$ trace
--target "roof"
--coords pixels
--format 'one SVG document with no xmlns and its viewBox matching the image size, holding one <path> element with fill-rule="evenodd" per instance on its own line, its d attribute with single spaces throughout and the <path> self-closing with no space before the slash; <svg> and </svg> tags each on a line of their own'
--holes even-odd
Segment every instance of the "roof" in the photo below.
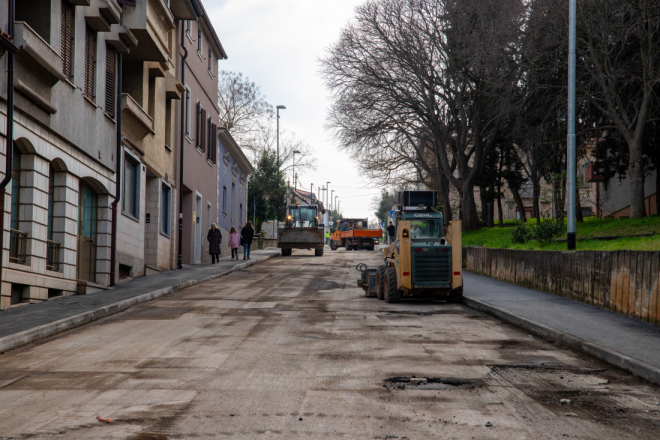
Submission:
<svg viewBox="0 0 660 440">
<path fill-rule="evenodd" d="M 245 155 L 240 147 L 236 142 L 229 132 L 223 127 L 218 127 L 218 136 L 225 147 L 243 170 L 249 175 L 254 173 L 254 169 L 248 158 Z"/>
<path fill-rule="evenodd" d="M 204 24 L 212 38 L 217 50 L 221 55 L 221 59 L 227 59 L 228 57 L 212 24 L 210 19 L 203 6 L 201 0 L 193 0 L 193 6 L 201 19 L 203 24 Z"/>
</svg>

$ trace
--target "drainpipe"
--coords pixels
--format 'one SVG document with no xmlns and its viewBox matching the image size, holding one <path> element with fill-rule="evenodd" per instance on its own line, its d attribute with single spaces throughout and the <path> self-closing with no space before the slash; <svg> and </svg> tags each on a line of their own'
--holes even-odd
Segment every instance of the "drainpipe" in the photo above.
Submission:
<svg viewBox="0 0 660 440">
<path fill-rule="evenodd" d="M 180 149 L 179 198 L 179 215 L 178 224 L 179 228 L 178 241 L 178 268 L 182 270 L 182 248 L 183 226 L 183 204 L 182 199 L 183 192 L 184 154 L 184 150 L 186 115 L 187 90 L 186 95 L 181 101 L 181 118 Z M 185 64 L 188 54 L 188 52 L 185 46 L 185 29 L 184 22 L 180 20 L 181 28 L 181 47 L 184 51 L 181 61 L 181 82 L 185 87 Z"/>
<path fill-rule="evenodd" d="M 123 55 L 120 51 L 117 55 L 118 58 L 117 63 L 118 65 L 117 70 L 118 74 L 117 83 L 117 101 L 115 107 L 116 119 L 116 191 L 114 199 L 111 205 L 112 222 L 111 231 L 111 256 L 110 279 L 110 286 L 116 285 L 116 260 L 117 226 L 117 207 L 121 193 L 121 159 L 122 137 L 122 110 L 121 105 L 122 91 Z M 120 25 L 123 25 L 123 5 L 121 5 L 122 11 L 120 14 Z"/>
<path fill-rule="evenodd" d="M 6 165 L 5 176 L 0 185 L 0 287 L 2 278 L 2 267 L 4 252 L 4 223 L 6 187 L 11 180 L 11 170 L 13 158 L 13 124 L 14 102 L 14 52 L 6 50 L 7 60 L 7 109 L 6 132 Z M 15 11 L 15 0 L 9 0 L 8 9 L 8 35 L 13 38 L 14 33 Z"/>
</svg>

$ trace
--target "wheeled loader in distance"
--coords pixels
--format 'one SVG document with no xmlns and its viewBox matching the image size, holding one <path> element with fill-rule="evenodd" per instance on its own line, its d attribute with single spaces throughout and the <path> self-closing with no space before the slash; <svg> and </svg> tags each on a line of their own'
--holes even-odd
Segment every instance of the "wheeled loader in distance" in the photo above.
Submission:
<svg viewBox="0 0 660 440">
<path fill-rule="evenodd" d="M 324 248 L 324 237 L 323 226 L 319 223 L 318 213 L 319 207 L 315 205 L 300 205 L 296 203 L 288 206 L 286 212 L 286 219 L 283 227 L 279 227 L 277 245 L 281 250 L 282 256 L 290 256 L 292 253 L 292 249 L 315 249 L 315 256 L 322 256 Z"/>
<path fill-rule="evenodd" d="M 368 219 L 343 219 L 339 222 L 339 226 L 331 235 L 329 244 L 332 251 L 336 250 L 340 247 L 345 247 L 346 251 L 364 249 L 373 251 L 375 246 L 382 235 L 382 229 L 368 229 Z M 345 223 L 349 226 L 349 230 L 341 231 L 341 225 Z"/>
<path fill-rule="evenodd" d="M 433 209 L 437 202 L 437 193 L 433 191 L 401 191 L 399 195 L 398 207 L 395 211 L 396 229 L 396 241 L 383 250 L 385 263 L 377 267 L 375 271 L 363 265 L 358 267 L 363 276 L 358 282 L 358 287 L 363 287 L 366 296 L 374 296 L 389 303 L 399 302 L 402 298 L 415 297 L 434 299 L 445 299 L 449 302 L 461 302 L 463 294 L 462 265 L 461 221 L 450 221 L 446 234 L 442 213 Z"/>
</svg>

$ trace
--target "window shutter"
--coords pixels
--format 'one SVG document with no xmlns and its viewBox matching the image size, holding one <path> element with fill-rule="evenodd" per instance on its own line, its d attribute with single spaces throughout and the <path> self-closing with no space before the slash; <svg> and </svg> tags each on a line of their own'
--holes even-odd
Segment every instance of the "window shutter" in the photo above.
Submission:
<svg viewBox="0 0 660 440">
<path fill-rule="evenodd" d="M 201 133 L 199 142 L 199 146 L 202 151 L 205 151 L 206 148 L 207 136 L 206 122 L 207 118 L 206 114 L 207 114 L 206 110 L 202 109 L 201 112 L 200 124 L 201 126 Z"/>
<path fill-rule="evenodd" d="M 206 143 L 207 159 L 211 159 L 211 153 L 212 149 L 211 147 L 212 131 L 212 127 L 211 118 L 209 117 L 207 121 L 207 134 Z"/>
<path fill-rule="evenodd" d="M 63 61 L 63 73 L 70 82 L 73 76 L 73 57 L 74 35 L 74 6 L 67 0 L 61 0 L 61 53 Z"/>
<path fill-rule="evenodd" d="M 94 100 L 95 98 L 95 76 L 96 54 L 96 33 L 88 26 L 86 26 L 85 43 L 85 86 L 84 93 L 89 99 Z"/>
<path fill-rule="evenodd" d="M 202 122 L 201 116 L 202 112 L 201 103 L 199 102 L 197 103 L 196 120 L 196 138 L 195 145 L 200 148 L 201 138 L 201 126 Z"/>
<path fill-rule="evenodd" d="M 115 115 L 115 109 L 116 91 L 115 87 L 116 67 L 116 51 L 111 46 L 107 45 L 106 48 L 106 62 L 105 81 L 106 79 L 105 88 L 105 111 L 109 116 L 114 117 Z"/>
<path fill-rule="evenodd" d="M 217 134 L 218 136 L 217 130 L 217 126 L 214 124 L 212 124 L 212 131 L 211 129 L 212 134 L 211 141 L 209 146 L 211 153 L 211 160 L 214 164 L 217 163 Z"/>
</svg>

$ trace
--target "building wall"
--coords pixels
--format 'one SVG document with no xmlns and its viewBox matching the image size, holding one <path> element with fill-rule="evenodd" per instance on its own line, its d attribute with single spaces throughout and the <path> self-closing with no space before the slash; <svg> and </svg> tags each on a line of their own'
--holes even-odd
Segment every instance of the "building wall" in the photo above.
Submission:
<svg viewBox="0 0 660 440">
<path fill-rule="evenodd" d="M 201 57 L 197 50 L 198 21 L 191 21 L 191 33 L 182 38 L 189 53 L 185 63 L 186 67 L 185 85 L 189 88 L 191 97 L 191 114 L 190 133 L 185 137 L 183 146 L 184 160 L 183 182 L 184 192 L 181 196 L 183 203 L 183 264 L 191 264 L 195 262 L 195 241 L 201 240 L 201 261 L 210 261 L 206 237 L 208 225 L 218 222 L 217 188 L 218 176 L 218 164 L 210 162 L 207 158 L 207 152 L 196 148 L 196 105 L 199 101 L 213 122 L 217 124 L 219 117 L 217 105 L 217 62 L 213 62 L 211 75 L 208 68 L 208 44 L 211 36 L 203 32 Z M 177 44 L 180 44 L 181 38 L 180 26 L 185 26 L 185 22 L 177 22 Z M 195 222 L 199 216 L 201 234 L 198 238 L 195 232 Z M 181 81 L 181 60 L 180 56 L 177 60 L 177 78 Z M 195 204 L 197 196 L 201 197 L 201 213 L 197 211 Z M 177 134 L 180 129 L 180 117 L 177 117 Z M 214 57 L 216 61 L 220 53 L 215 52 Z"/>
<path fill-rule="evenodd" d="M 630 178 L 627 176 L 620 180 L 616 177 L 609 180 L 607 184 L 601 183 L 597 183 L 600 187 L 599 195 L 601 207 L 603 211 L 603 216 L 624 217 L 629 217 L 630 213 Z M 658 170 L 654 170 L 651 175 L 646 177 L 644 184 L 644 191 L 647 215 L 658 215 L 655 208 L 655 197 L 657 197 L 656 178 Z"/>
</svg>

